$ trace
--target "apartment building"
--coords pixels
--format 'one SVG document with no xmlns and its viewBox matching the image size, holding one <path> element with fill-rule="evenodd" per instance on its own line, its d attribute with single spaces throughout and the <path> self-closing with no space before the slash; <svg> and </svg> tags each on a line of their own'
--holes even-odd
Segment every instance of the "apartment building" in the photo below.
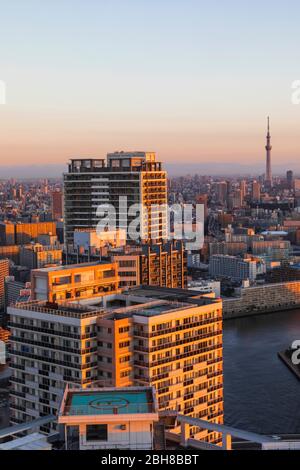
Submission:
<svg viewBox="0 0 300 470">
<path fill-rule="evenodd" d="M 241 281 L 249 279 L 249 280 L 254 281 L 259 273 L 264 273 L 264 264 L 263 260 L 257 259 L 250 257 L 242 259 L 242 258 L 226 255 L 214 255 L 210 257 L 209 266 L 209 272 L 211 276 L 216 277 L 220 277 L 229 278 L 234 281 Z"/>
<path fill-rule="evenodd" d="M 135 385 L 154 386 L 157 392 L 158 406 L 161 413 L 166 415 L 173 410 L 194 417 L 198 417 L 221 424 L 223 420 L 223 383 L 222 360 L 222 302 L 218 299 L 201 297 L 199 293 L 178 289 L 144 288 L 130 290 L 127 295 L 132 305 L 114 311 L 98 318 L 98 355 L 99 379 L 110 381 L 112 386 L 121 387 Z M 191 435 L 196 435 L 212 443 L 218 443 L 220 438 L 219 434 L 192 428 Z M 173 431 L 178 432 L 175 425 Z"/>
<path fill-rule="evenodd" d="M 235 297 L 223 299 L 223 308 L 224 318 L 231 318 L 254 315 L 262 313 L 281 311 L 298 308 L 300 307 L 300 281 L 290 281 L 286 282 L 280 282 L 276 283 L 237 289 Z"/>
<path fill-rule="evenodd" d="M 175 434 L 181 432 L 176 422 L 176 413 L 202 418 L 219 424 L 223 422 L 222 303 L 220 299 L 202 297 L 199 293 L 180 289 L 141 287 L 126 292 L 106 295 L 94 306 L 94 299 L 84 300 L 85 304 L 79 305 L 74 301 L 62 304 L 39 301 L 33 301 L 9 307 L 11 339 L 12 392 L 11 396 L 12 422 L 19 422 L 46 414 L 57 413 L 59 401 L 66 384 L 70 382 L 85 387 L 97 385 L 119 387 L 138 386 L 155 387 L 159 411 Z M 191 427 L 190 434 L 212 443 L 220 443 L 220 435 L 216 432 Z"/>
<path fill-rule="evenodd" d="M 265 240 L 261 241 L 252 241 L 251 248 L 253 255 L 258 256 L 265 260 L 267 267 L 271 269 L 272 262 L 277 261 L 281 261 L 288 260 L 291 252 L 291 245 L 290 241 L 282 240 Z"/>
<path fill-rule="evenodd" d="M 224 242 L 215 242 L 209 243 L 209 246 L 210 256 L 222 254 L 220 255 L 228 255 L 233 256 L 242 255 L 246 253 L 247 253 L 247 244 L 244 242 L 228 242 L 222 241 Z"/>
<path fill-rule="evenodd" d="M 86 263 L 45 268 L 32 270 L 31 275 L 32 298 L 36 300 L 47 300 L 51 302 L 71 300 L 79 300 L 92 297 L 102 296 L 109 292 L 113 293 L 118 291 L 118 285 L 119 281 L 117 273 L 117 263 L 97 262 L 92 263 Z"/>
<path fill-rule="evenodd" d="M 183 243 L 180 241 L 169 241 L 171 242 L 152 244 L 144 244 L 136 248 L 136 253 L 132 249 L 129 254 L 126 250 L 113 255 L 112 260 L 118 263 L 118 273 L 120 280 L 120 287 L 143 285 L 148 285 L 175 288 L 185 288 L 187 284 L 187 261 Z"/>
<path fill-rule="evenodd" d="M 14 276 L 7 276 L 5 279 L 5 310 L 7 310 L 7 307 L 12 304 L 17 302 L 21 297 L 24 297 L 25 292 L 27 295 L 29 300 L 31 292 L 30 287 L 31 289 L 30 282 L 24 283 L 16 280 Z"/>
<path fill-rule="evenodd" d="M 68 173 L 64 173 L 64 220 L 65 242 L 72 245 L 74 241 L 74 233 L 75 229 L 95 228 L 104 215 L 97 215 L 97 206 L 110 204 L 116 209 L 116 224 L 118 228 L 128 229 L 128 225 L 137 217 L 138 213 L 130 215 L 127 209 L 134 204 L 143 204 L 141 219 L 140 239 L 167 239 L 167 210 L 165 206 L 162 211 L 157 207 L 167 203 L 167 179 L 166 172 L 162 168 L 161 163 L 156 161 L 155 152 L 115 152 L 107 155 L 107 162 L 103 159 L 72 159 L 68 168 Z M 122 206 L 126 198 L 127 208 Z M 119 197 L 124 197 L 121 203 Z"/>
<path fill-rule="evenodd" d="M 5 278 L 10 275 L 9 274 L 9 260 L 7 259 L 4 259 L 0 260 L 0 317 L 1 315 L 2 310 L 3 311 L 5 304 Z"/>
<path fill-rule="evenodd" d="M 100 310 L 71 305 L 66 306 L 47 302 L 32 301 L 15 305 L 8 308 L 11 345 L 9 352 L 11 373 L 10 409 L 12 423 L 23 423 L 42 416 L 57 413 L 66 383 L 75 383 L 84 388 L 97 379 L 98 372 L 97 351 L 97 330 L 96 321 Z M 41 429 L 48 432 L 50 431 L 50 425 Z M 53 423 L 51 429 L 55 429 L 57 424 Z"/>
</svg>

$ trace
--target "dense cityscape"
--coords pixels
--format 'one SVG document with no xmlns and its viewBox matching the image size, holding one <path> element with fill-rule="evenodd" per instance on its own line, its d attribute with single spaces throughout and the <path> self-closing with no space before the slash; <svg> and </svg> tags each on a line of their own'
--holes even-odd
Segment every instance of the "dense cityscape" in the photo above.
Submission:
<svg viewBox="0 0 300 470">
<path fill-rule="evenodd" d="M 223 339 L 227 321 L 300 308 L 300 180 L 289 168 L 284 176 L 272 175 L 270 122 L 268 117 L 266 140 L 266 171 L 264 175 L 225 178 L 203 175 L 169 177 L 154 152 L 112 152 L 102 159 L 81 158 L 71 159 L 61 179 L 1 180 L 0 266 L 1 339 L 7 353 L 1 367 L 1 448 L 86 449 L 172 449 L 190 447 L 209 449 L 220 446 L 226 449 L 239 448 L 248 440 L 250 448 L 295 448 L 299 429 L 281 429 L 281 436 L 267 435 L 264 429 L 254 429 L 251 422 L 245 423 L 245 429 L 236 429 L 227 417 L 225 382 L 230 392 L 231 382 L 226 383 L 226 366 L 223 355 Z M 282 370 L 299 379 L 300 369 L 291 358 L 298 349 L 287 343 L 276 358 Z M 141 204 L 136 238 L 129 237 L 129 227 L 136 214 L 129 211 L 133 204 Z M 167 217 L 167 207 L 192 208 L 190 218 Z M 178 225 L 190 228 L 181 239 L 177 239 Z M 109 204 L 118 212 L 112 228 Z M 200 225 L 195 215 L 197 206 L 202 208 Z M 125 215 L 120 197 L 125 198 L 129 208 Z M 191 233 L 196 240 L 188 250 Z M 145 222 L 147 208 L 151 213 Z M 195 237 L 201 230 L 203 237 Z"/>
</svg>

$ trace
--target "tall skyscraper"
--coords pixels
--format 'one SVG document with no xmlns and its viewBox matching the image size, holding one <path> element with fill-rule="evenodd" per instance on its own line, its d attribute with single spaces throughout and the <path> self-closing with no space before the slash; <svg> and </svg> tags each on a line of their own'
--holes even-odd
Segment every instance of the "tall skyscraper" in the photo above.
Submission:
<svg viewBox="0 0 300 470">
<path fill-rule="evenodd" d="M 134 204 L 143 204 L 141 218 L 140 239 L 147 240 L 151 238 L 157 240 L 167 238 L 167 176 L 160 162 L 156 161 L 155 152 L 115 152 L 107 155 L 107 163 L 102 159 L 72 159 L 69 165 L 69 171 L 64 176 L 64 215 L 65 241 L 68 245 L 73 243 L 73 233 L 75 229 L 90 228 L 96 227 L 101 218 L 97 214 L 98 205 L 112 204 L 115 209 L 117 227 L 126 229 L 132 220 L 136 219 L 138 214 L 130 215 L 120 204 L 120 196 L 127 197 L 127 209 Z M 158 206 L 162 207 L 164 204 L 165 208 L 162 212 Z M 148 222 L 146 216 L 146 209 L 148 213 Z"/>
<path fill-rule="evenodd" d="M 272 150 L 271 141 L 270 131 L 269 120 L 269 116 L 267 119 L 267 127 L 266 146 L 265 145 L 266 153 L 266 169 L 265 182 L 268 187 L 272 187 L 272 179 L 271 160 L 271 148 Z"/>
<path fill-rule="evenodd" d="M 255 201 L 260 201 L 261 197 L 261 186 L 259 182 L 257 181 L 253 181 L 252 184 L 252 199 Z"/>
<path fill-rule="evenodd" d="M 293 189 L 293 185 L 294 179 L 293 171 L 292 170 L 288 170 L 286 174 L 287 183 L 288 189 Z"/>
<path fill-rule="evenodd" d="M 51 195 L 52 199 L 52 214 L 53 220 L 56 220 L 61 218 L 63 214 L 62 203 L 63 198 L 61 189 L 60 191 L 58 188 L 57 190 L 53 191 Z"/>
<path fill-rule="evenodd" d="M 245 180 L 241 180 L 240 183 L 240 187 L 242 202 L 243 203 L 247 193 L 247 182 Z"/>
</svg>

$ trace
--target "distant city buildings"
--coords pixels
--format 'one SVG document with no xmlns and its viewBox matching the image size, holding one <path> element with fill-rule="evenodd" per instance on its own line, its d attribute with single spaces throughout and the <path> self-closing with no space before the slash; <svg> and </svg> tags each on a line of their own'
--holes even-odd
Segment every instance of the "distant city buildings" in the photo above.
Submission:
<svg viewBox="0 0 300 470">
<path fill-rule="evenodd" d="M 44 234 L 50 234 L 48 233 L 56 234 L 56 226 L 55 222 L 38 222 L 24 223 L 0 222 L 0 242 L 2 246 L 13 245 L 23 245 L 31 242 L 32 241 L 38 241 L 38 236 Z"/>
<path fill-rule="evenodd" d="M 258 274 L 263 274 L 265 271 L 265 267 L 263 261 L 250 257 L 242 259 L 242 258 L 226 255 L 214 255 L 210 257 L 209 268 L 209 272 L 211 276 L 218 277 L 230 278 L 234 281 L 240 281 L 247 280 L 254 281 Z"/>
<path fill-rule="evenodd" d="M 52 216 L 53 220 L 61 219 L 63 216 L 63 195 L 61 190 L 60 189 L 56 189 L 51 193 L 52 199 Z"/>
</svg>

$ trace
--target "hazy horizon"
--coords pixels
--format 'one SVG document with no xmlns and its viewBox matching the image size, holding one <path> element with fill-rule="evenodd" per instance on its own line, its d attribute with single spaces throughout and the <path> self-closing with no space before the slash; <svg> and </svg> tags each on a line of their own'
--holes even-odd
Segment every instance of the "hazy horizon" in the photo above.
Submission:
<svg viewBox="0 0 300 470">
<path fill-rule="evenodd" d="M 209 162 L 189 163 L 189 162 L 173 164 L 163 162 L 163 168 L 167 170 L 169 177 L 184 176 L 191 174 L 198 174 L 204 176 L 251 176 L 258 177 L 264 173 L 264 165 L 256 166 L 244 164 L 238 164 L 230 162 L 226 163 L 222 162 Z M 19 165 L 9 166 L 0 165 L 0 180 L 14 178 L 19 179 L 42 178 L 57 178 L 62 177 L 62 174 L 67 171 L 67 164 L 37 164 L 35 165 Z M 285 176 L 286 171 L 290 170 L 294 171 L 295 176 L 300 175 L 300 162 L 297 167 L 291 164 L 277 165 L 273 166 L 273 172 L 274 176 Z"/>
</svg>

